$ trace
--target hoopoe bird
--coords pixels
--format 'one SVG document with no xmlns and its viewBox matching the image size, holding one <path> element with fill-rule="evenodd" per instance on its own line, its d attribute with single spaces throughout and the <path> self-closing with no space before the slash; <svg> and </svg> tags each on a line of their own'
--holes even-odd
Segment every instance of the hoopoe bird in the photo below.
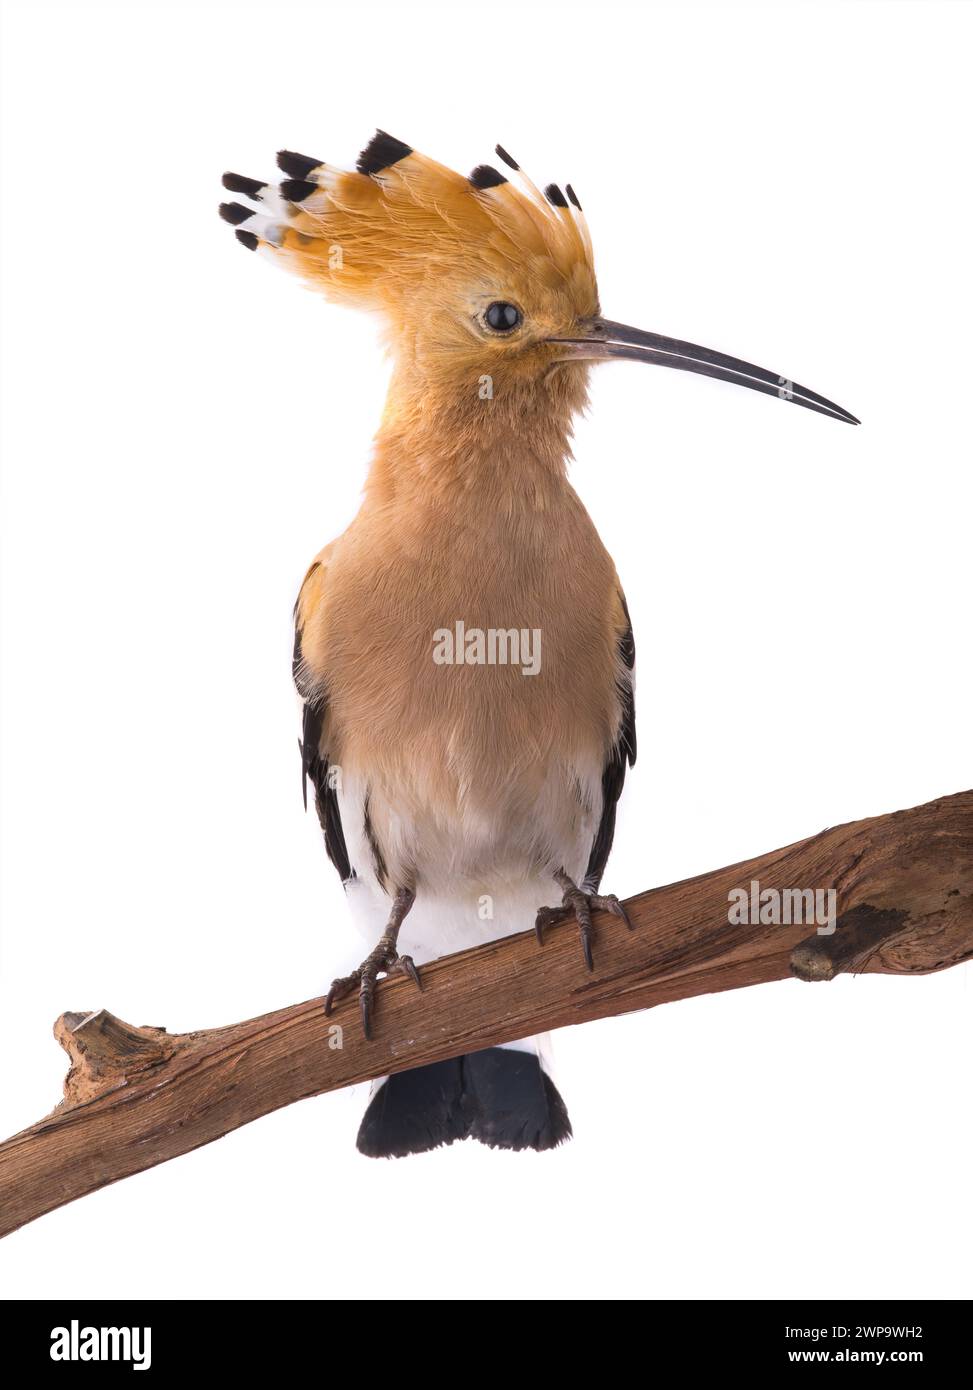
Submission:
<svg viewBox="0 0 973 1390">
<path fill-rule="evenodd" d="M 327 852 L 372 949 L 358 969 L 332 983 L 325 1006 L 357 991 L 364 1034 L 370 1036 L 378 975 L 402 973 L 420 982 L 416 962 L 515 931 L 573 914 L 587 970 L 593 969 L 593 908 L 631 925 L 618 898 L 600 892 L 627 767 L 636 759 L 633 632 L 617 572 L 567 474 L 573 417 L 585 406 L 590 365 L 621 357 L 727 380 L 854 424 L 856 418 L 824 398 L 753 364 L 601 317 L 589 232 L 573 187 L 538 189 L 500 145 L 495 152 L 508 173 L 484 164 L 464 178 L 380 130 L 349 173 L 291 151 L 277 155 L 284 178 L 277 186 L 226 173 L 223 186 L 248 201 L 220 205 L 238 240 L 335 300 L 380 312 L 395 366 L 360 510 L 347 530 L 323 549 L 308 569 L 297 600 L 294 676 L 303 705 L 302 776 L 312 785 Z M 394 1075 L 376 1084 L 359 1132 L 358 1147 L 369 1156 L 401 1156 L 469 1136 L 501 1149 L 551 1149 L 572 1134 L 566 1108 L 548 1073 L 544 1040 L 531 1040 Z"/>
</svg>

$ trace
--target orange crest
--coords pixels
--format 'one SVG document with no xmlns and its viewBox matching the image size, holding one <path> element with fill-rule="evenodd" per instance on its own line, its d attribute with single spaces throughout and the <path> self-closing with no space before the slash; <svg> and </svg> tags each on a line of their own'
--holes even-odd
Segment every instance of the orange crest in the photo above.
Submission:
<svg viewBox="0 0 973 1390">
<path fill-rule="evenodd" d="M 543 195 L 498 145 L 497 155 L 521 177 L 519 188 L 497 169 L 482 164 L 465 178 L 380 131 L 361 154 L 356 172 L 341 171 L 308 157 L 283 151 L 277 161 L 287 177 L 276 187 L 227 173 L 223 185 L 257 203 L 259 212 L 234 202 L 220 208 L 244 244 L 263 253 L 332 298 L 382 312 L 394 346 L 437 360 L 490 356 L 511 360 L 599 311 L 590 239 L 577 198 L 568 185 L 567 196 L 554 184 Z M 515 306 L 521 317 L 512 325 L 488 309 L 496 305 Z"/>
</svg>

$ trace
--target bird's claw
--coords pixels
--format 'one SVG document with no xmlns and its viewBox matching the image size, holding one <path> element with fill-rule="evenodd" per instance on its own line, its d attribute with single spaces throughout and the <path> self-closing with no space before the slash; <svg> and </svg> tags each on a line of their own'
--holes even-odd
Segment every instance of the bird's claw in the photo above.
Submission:
<svg viewBox="0 0 973 1390">
<path fill-rule="evenodd" d="M 563 919 L 565 915 L 565 909 L 543 906 L 537 912 L 534 927 L 536 938 L 539 944 L 543 945 L 543 933 L 546 926 Z"/>
<path fill-rule="evenodd" d="M 357 987 L 359 995 L 359 1008 L 365 1040 L 371 1040 L 371 1025 L 374 1003 L 375 989 L 379 975 L 384 974 L 389 977 L 396 974 L 406 974 L 422 991 L 422 983 L 412 956 L 398 954 L 394 946 L 387 946 L 382 941 L 358 969 L 345 976 L 334 980 L 325 999 L 324 1010 L 325 1016 L 330 1016 L 335 1003 L 350 994 Z"/>
<path fill-rule="evenodd" d="M 622 919 L 628 931 L 634 931 L 635 928 L 622 901 L 616 895 L 612 894 L 603 896 L 595 894 L 590 896 L 589 900 L 594 908 L 608 912 Z"/>
<path fill-rule="evenodd" d="M 419 973 L 414 961 L 410 955 L 397 955 L 390 965 L 386 967 L 386 975 L 391 976 L 397 974 L 405 974 L 416 986 L 422 992 L 423 987 Z"/>
<path fill-rule="evenodd" d="M 635 930 L 624 905 L 616 895 L 603 895 L 587 892 L 570 882 L 564 889 L 561 908 L 547 906 L 539 908 L 535 920 L 535 935 L 539 943 L 543 945 L 543 933 L 547 925 L 564 919 L 571 912 L 578 924 L 581 944 L 586 966 L 589 971 L 594 970 L 592 949 L 593 935 L 592 910 L 606 911 L 620 918 L 629 931 Z"/>
</svg>

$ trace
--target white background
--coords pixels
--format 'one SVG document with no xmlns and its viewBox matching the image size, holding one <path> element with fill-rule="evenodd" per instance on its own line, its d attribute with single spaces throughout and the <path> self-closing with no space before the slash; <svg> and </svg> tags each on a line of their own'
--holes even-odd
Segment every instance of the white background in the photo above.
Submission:
<svg viewBox="0 0 973 1390">
<path fill-rule="evenodd" d="M 61 1010 L 105 1008 L 176 1031 L 234 1021 L 321 993 L 344 930 L 341 890 L 300 802 L 289 609 L 308 561 L 353 516 L 387 379 L 371 322 L 328 306 L 239 247 L 216 215 L 222 169 L 269 176 L 280 145 L 348 166 L 377 125 L 465 172 L 503 142 L 539 181 L 572 180 L 596 238 L 603 308 L 610 316 L 733 352 L 803 382 L 862 416 L 860 429 L 714 382 L 625 363 L 599 369 L 572 476 L 620 568 L 639 640 L 639 762 L 626 791 L 606 887 L 625 895 L 782 845 L 834 823 L 909 806 L 970 785 L 969 119 L 971 12 L 966 4 L 577 5 L 179 4 L 5 4 L 4 234 L 3 873 L 0 1132 L 37 1120 L 58 1099 L 65 1062 L 49 1031 Z M 700 999 L 558 1035 L 559 1076 L 577 1139 L 550 1156 L 497 1154 L 470 1143 L 386 1167 L 355 1154 L 361 1094 L 309 1100 L 47 1216 L 0 1245 L 0 1290 L 13 1297 L 74 1294 L 81 1260 L 86 1295 L 366 1297 L 971 1296 L 970 966 L 925 979 L 848 978 L 824 988 L 789 982 Z"/>
</svg>

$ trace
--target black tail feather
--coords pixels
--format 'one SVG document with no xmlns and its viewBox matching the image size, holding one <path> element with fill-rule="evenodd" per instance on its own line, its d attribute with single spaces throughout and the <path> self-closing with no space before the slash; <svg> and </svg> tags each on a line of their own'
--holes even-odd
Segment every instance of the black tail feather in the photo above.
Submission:
<svg viewBox="0 0 973 1390">
<path fill-rule="evenodd" d="M 466 1136 L 466 1125 L 462 1110 L 462 1059 L 456 1058 L 390 1076 L 371 1099 L 361 1123 L 357 1139 L 358 1150 L 369 1157 L 399 1157 L 424 1152 Z"/>
<path fill-rule="evenodd" d="M 528 1148 L 540 1151 L 553 1148 L 571 1137 L 571 1126 L 564 1103 L 550 1078 L 545 1074 L 535 1053 L 503 1048 L 494 1048 L 389 1076 L 372 1098 L 362 1120 L 357 1142 L 360 1152 L 371 1157 L 400 1157 L 429 1150 L 467 1137 L 491 1146 L 518 1151 Z"/>
<path fill-rule="evenodd" d="M 571 1126 L 564 1102 L 553 1083 L 543 1070 L 536 1054 L 512 1049 L 492 1048 L 464 1057 L 465 1098 L 470 1119 L 469 1136 L 491 1147 L 520 1151 L 526 1148 L 542 1151 L 555 1147 L 571 1136 Z"/>
</svg>

